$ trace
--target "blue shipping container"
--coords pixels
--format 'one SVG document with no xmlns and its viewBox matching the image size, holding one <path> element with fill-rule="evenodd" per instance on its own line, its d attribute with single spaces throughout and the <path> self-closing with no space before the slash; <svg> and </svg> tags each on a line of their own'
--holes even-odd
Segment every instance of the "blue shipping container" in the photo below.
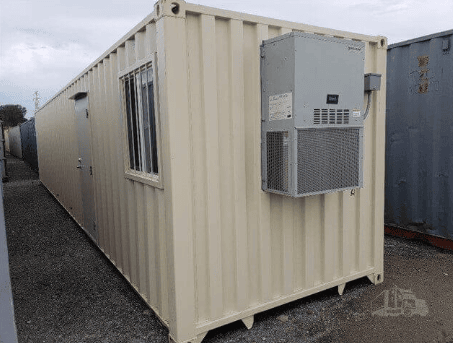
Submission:
<svg viewBox="0 0 453 343">
<path fill-rule="evenodd" d="M 451 48 L 453 31 L 452 30 L 388 46 L 387 67 L 387 113 L 386 136 L 386 158 L 385 223 L 428 234 L 453 239 L 453 66 L 453 52 Z"/>
<path fill-rule="evenodd" d="M 20 125 L 20 131 L 22 150 L 22 156 L 23 160 L 29 164 L 32 169 L 38 172 L 38 164 L 37 145 L 35 125 L 35 118 L 31 118 L 31 119 L 24 123 Z"/>
</svg>

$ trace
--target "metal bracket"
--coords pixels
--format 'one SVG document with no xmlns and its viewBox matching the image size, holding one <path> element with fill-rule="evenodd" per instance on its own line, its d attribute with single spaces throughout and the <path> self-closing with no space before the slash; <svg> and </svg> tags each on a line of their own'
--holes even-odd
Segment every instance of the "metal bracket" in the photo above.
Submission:
<svg viewBox="0 0 453 343">
<path fill-rule="evenodd" d="M 242 321 L 247 328 L 247 329 L 251 329 L 254 323 L 254 315 L 252 315 L 248 317 L 242 319 Z"/>
<path fill-rule="evenodd" d="M 90 117 L 89 116 L 89 113 L 87 108 L 85 111 L 86 111 L 86 118 Z"/>
<path fill-rule="evenodd" d="M 374 284 L 376 285 L 382 283 L 383 281 L 383 277 L 382 273 L 372 273 L 374 274 L 367 275 L 368 279 Z"/>
</svg>

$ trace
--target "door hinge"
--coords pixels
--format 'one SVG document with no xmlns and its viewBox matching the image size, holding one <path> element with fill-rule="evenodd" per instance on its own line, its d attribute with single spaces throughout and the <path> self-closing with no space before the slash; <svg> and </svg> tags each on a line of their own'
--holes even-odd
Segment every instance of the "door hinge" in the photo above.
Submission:
<svg viewBox="0 0 453 343">
<path fill-rule="evenodd" d="M 86 118 L 90 117 L 89 116 L 89 113 L 87 108 L 86 110 Z"/>
<path fill-rule="evenodd" d="M 90 175 L 92 176 L 93 175 L 93 171 L 92 166 L 90 166 L 89 171 Z"/>
<path fill-rule="evenodd" d="M 96 231 L 96 223 L 97 222 L 93 221 L 93 231 Z"/>
</svg>

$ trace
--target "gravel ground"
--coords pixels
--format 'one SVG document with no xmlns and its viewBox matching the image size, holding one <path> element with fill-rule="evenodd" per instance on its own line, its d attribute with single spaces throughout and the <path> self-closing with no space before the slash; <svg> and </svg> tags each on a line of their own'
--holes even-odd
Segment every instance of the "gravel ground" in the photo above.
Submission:
<svg viewBox="0 0 453 343">
<path fill-rule="evenodd" d="M 38 176 L 21 160 L 8 155 L 9 182 L 4 183 L 5 215 L 12 287 L 19 343 L 26 342 L 123 342 L 127 343 L 168 342 L 166 329 L 142 300 L 71 218 L 39 182 Z M 343 295 L 339 296 L 335 288 L 256 315 L 254 327 L 250 331 L 239 321 L 207 333 L 203 343 L 266 342 L 428 342 L 444 343 L 453 342 L 453 253 L 418 242 L 386 236 L 385 241 L 385 261 L 384 282 L 377 286 L 372 285 L 366 277 L 347 284 Z M 400 316 L 384 317 L 372 313 L 383 305 L 382 292 L 395 287 L 408 290 L 426 303 L 427 315 Z"/>
</svg>

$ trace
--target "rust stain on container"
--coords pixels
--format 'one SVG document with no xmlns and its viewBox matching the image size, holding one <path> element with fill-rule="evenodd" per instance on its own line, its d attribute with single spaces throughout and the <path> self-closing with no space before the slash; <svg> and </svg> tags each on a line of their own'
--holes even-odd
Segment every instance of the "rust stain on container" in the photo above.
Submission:
<svg viewBox="0 0 453 343">
<path fill-rule="evenodd" d="M 419 88 L 418 89 L 418 93 L 423 94 L 428 93 L 429 81 L 427 78 L 420 78 Z"/>
<path fill-rule="evenodd" d="M 418 66 L 420 67 L 424 67 L 428 65 L 429 61 L 429 56 L 427 55 L 417 56 L 418 62 Z"/>
<path fill-rule="evenodd" d="M 419 70 L 419 80 L 418 93 L 420 94 L 424 94 L 428 93 L 429 84 L 429 80 L 427 76 L 429 69 L 423 67 L 427 66 L 429 62 L 429 56 L 427 55 L 417 56 L 418 62 L 418 66 L 423 69 Z"/>
</svg>

